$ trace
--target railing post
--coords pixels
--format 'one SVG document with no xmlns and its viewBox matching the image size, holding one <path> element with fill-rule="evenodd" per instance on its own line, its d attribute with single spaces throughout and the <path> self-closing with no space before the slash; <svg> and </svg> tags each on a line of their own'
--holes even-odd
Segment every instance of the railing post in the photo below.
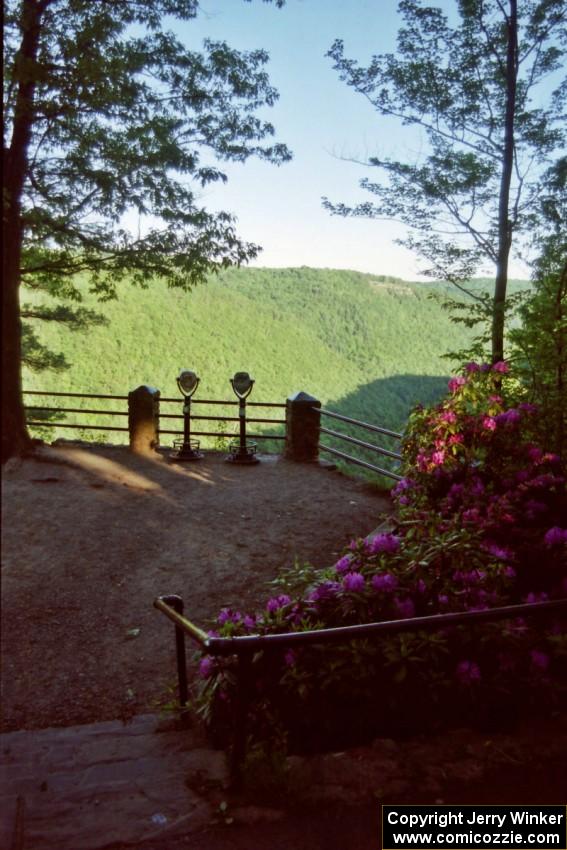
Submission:
<svg viewBox="0 0 567 850">
<path fill-rule="evenodd" d="M 286 434 L 285 457 L 291 460 L 303 462 L 315 462 L 318 458 L 318 447 L 320 435 L 320 414 L 321 402 L 305 392 L 298 392 L 286 400 Z"/>
<path fill-rule="evenodd" d="M 146 385 L 142 385 L 128 394 L 128 416 L 130 449 L 137 453 L 146 454 L 155 450 L 159 444 L 159 408 L 160 390 Z"/>
<path fill-rule="evenodd" d="M 248 712 L 250 703 L 252 682 L 252 654 L 248 652 L 241 652 L 238 656 L 237 688 L 232 747 L 230 757 L 230 781 L 232 789 L 239 790 L 242 786 L 242 767 L 246 752 L 248 725 Z"/>
<path fill-rule="evenodd" d="M 185 719 L 188 705 L 188 693 L 187 670 L 185 640 L 185 632 L 177 625 L 175 625 L 176 659 L 178 678 L 179 701 L 182 719 Z M 170 595 L 163 597 L 163 601 L 181 615 L 184 613 L 184 606 L 183 599 L 178 595 Z"/>
</svg>

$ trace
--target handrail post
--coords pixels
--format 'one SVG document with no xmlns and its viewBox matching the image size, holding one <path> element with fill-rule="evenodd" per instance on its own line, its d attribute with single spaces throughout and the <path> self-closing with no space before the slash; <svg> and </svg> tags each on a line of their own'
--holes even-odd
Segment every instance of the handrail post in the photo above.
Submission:
<svg viewBox="0 0 567 850">
<path fill-rule="evenodd" d="M 252 682 L 252 653 L 248 651 L 243 651 L 238 654 L 237 692 L 234 720 L 233 740 L 230 761 L 230 780 L 232 789 L 239 789 L 242 784 L 242 765 L 246 752 L 248 711 L 250 700 L 250 690 Z"/>
<path fill-rule="evenodd" d="M 187 715 L 186 713 L 188 704 L 188 688 L 186 658 L 185 634 L 181 626 L 175 625 L 176 651 L 176 656 L 178 679 L 179 700 L 182 719 L 186 719 Z M 178 595 L 163 596 L 163 601 L 182 616 L 184 609 L 183 599 Z"/>
<path fill-rule="evenodd" d="M 130 449 L 134 452 L 142 454 L 153 453 L 159 445 L 159 410 L 160 390 L 146 385 L 142 385 L 128 394 L 128 420 Z"/>
<path fill-rule="evenodd" d="M 286 432 L 285 457 L 290 460 L 302 462 L 316 462 L 318 458 L 320 431 L 320 414 L 321 402 L 305 392 L 298 392 L 286 400 Z"/>
</svg>

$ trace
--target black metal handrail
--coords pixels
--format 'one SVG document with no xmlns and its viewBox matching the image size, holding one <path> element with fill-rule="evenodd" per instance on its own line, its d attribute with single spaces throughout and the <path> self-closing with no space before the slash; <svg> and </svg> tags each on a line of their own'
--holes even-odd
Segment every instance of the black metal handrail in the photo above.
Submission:
<svg viewBox="0 0 567 850">
<path fill-rule="evenodd" d="M 72 423 L 61 421 L 29 419 L 28 426 L 43 427 L 121 432 L 128 432 L 129 428 L 109 425 L 96 425 L 88 423 Z M 44 411 L 50 413 L 84 413 L 90 415 L 99 415 L 128 417 L 128 411 L 108 410 L 85 408 L 44 406 L 35 404 L 25 406 L 25 411 Z M 123 396 L 106 394 L 29 390 L 23 390 L 24 395 L 37 395 L 49 397 L 68 398 L 101 399 L 128 401 L 128 395 Z M 195 415 L 191 419 L 205 421 L 240 422 L 239 417 Z M 285 419 L 277 418 L 249 417 L 246 422 L 278 425 L 285 424 Z M 238 405 L 238 401 L 228 400 L 194 399 L 192 404 L 228 405 L 233 406 Z M 233 438 L 234 434 L 226 432 L 194 431 L 194 436 Z M 267 402 L 248 402 L 248 406 L 285 409 L 286 404 Z M 284 435 L 249 434 L 249 438 L 268 440 L 286 440 Z M 160 413 L 158 418 L 183 420 L 183 414 Z M 158 434 L 177 435 L 183 434 L 183 430 L 162 429 L 158 427 Z M 175 403 L 180 404 L 181 398 L 160 398 L 160 402 Z"/>
<path fill-rule="evenodd" d="M 24 410 L 40 410 L 50 412 L 73 413 L 81 413 L 120 416 L 128 416 L 128 411 L 103 410 L 97 410 L 85 408 L 50 407 L 46 407 L 38 405 L 26 405 Z"/>
<path fill-rule="evenodd" d="M 320 432 L 338 438 L 355 445 L 375 451 L 383 455 L 397 460 L 401 460 L 401 454 L 398 452 L 394 452 L 375 445 L 336 431 L 322 427 L 320 427 Z"/>
<path fill-rule="evenodd" d="M 44 427 L 56 427 L 76 429 L 114 431 L 128 432 L 130 428 L 126 427 L 112 426 L 104 425 L 104 426 L 88 424 L 74 424 L 65 422 L 61 422 L 38 420 L 28 420 L 27 424 L 31 426 Z"/>
<path fill-rule="evenodd" d="M 154 607 L 166 615 L 175 625 L 179 695 L 181 712 L 186 712 L 188 701 L 188 688 L 185 646 L 185 634 L 199 644 L 203 652 L 216 656 L 236 655 L 238 659 L 238 674 L 236 718 L 231 758 L 231 777 L 236 784 L 240 780 L 241 764 L 245 754 L 246 720 L 250 695 L 249 688 L 253 654 L 258 651 L 276 647 L 282 648 L 325 643 L 344 643 L 358 638 L 377 637 L 383 634 L 423 630 L 430 631 L 463 624 L 545 614 L 567 609 L 567 598 L 535 603 L 523 603 L 476 611 L 447 613 L 390 621 L 384 621 L 323 629 L 262 635 L 250 635 L 225 638 L 212 636 L 183 616 L 184 604 L 179 595 L 159 596 L 154 601 Z"/>
<path fill-rule="evenodd" d="M 320 426 L 320 433 L 376 453 L 393 459 L 400 462 L 403 456 L 399 453 L 334 430 Z M 319 443 L 318 447 L 320 451 L 328 453 L 348 462 L 368 469 L 372 471 L 398 481 L 403 477 L 393 471 L 379 466 L 332 447 Z M 340 414 L 321 408 L 313 407 L 313 411 L 321 415 L 357 426 L 373 433 L 378 433 L 398 440 L 402 439 L 402 435 L 397 432 Z"/>
<path fill-rule="evenodd" d="M 91 431 L 95 430 L 109 432 L 120 432 L 125 433 L 129 431 L 128 426 L 104 425 L 97 425 L 90 423 L 72 423 L 61 421 L 28 419 L 27 425 L 44 428 L 57 428 L 87 430 Z M 83 413 L 89 415 L 99 416 L 128 417 L 128 411 L 94 409 L 57 406 L 34 405 L 25 405 L 25 411 L 35 412 L 42 411 L 49 413 Z M 37 391 L 24 390 L 23 395 L 39 395 L 47 397 L 65 398 L 100 399 L 116 401 L 128 401 L 128 396 L 92 393 L 85 393 L 50 391 Z"/>
<path fill-rule="evenodd" d="M 219 421 L 238 422 L 240 421 L 239 417 L 215 416 L 207 416 L 195 415 L 191 414 L 191 421 L 195 420 L 212 421 Z M 283 419 L 262 418 L 247 417 L 246 422 L 261 423 L 285 424 L 287 420 Z M 160 418 L 171 419 L 184 419 L 183 414 L 165 414 L 160 412 Z"/>
<path fill-rule="evenodd" d="M 208 399 L 192 398 L 192 404 L 224 405 L 229 406 L 238 406 L 239 404 L 238 400 L 228 400 Z M 264 402 L 255 402 L 247 400 L 247 406 L 278 408 L 286 409 L 286 403 Z M 159 402 L 172 403 L 180 403 L 180 397 L 161 397 Z"/>
<path fill-rule="evenodd" d="M 321 451 L 329 453 L 349 462 L 369 469 L 375 472 L 386 476 L 398 481 L 402 480 L 402 476 L 389 470 L 355 457 L 339 450 L 319 444 L 318 448 Z"/>
<path fill-rule="evenodd" d="M 37 391 L 23 390 L 22 395 L 38 395 L 58 397 L 98 398 L 99 399 L 128 400 L 128 396 L 101 394 L 78 393 L 74 392 L 42 391 Z"/>
<path fill-rule="evenodd" d="M 195 431 L 191 431 L 192 436 L 204 436 L 235 439 L 236 433 L 212 431 Z M 253 439 L 274 440 L 284 440 L 286 439 L 285 435 L 257 434 L 247 433 L 248 437 Z M 183 435 L 183 430 L 158 429 L 158 434 L 177 435 Z"/>
<path fill-rule="evenodd" d="M 398 439 L 402 439 L 402 434 L 384 428 L 380 426 L 376 426 L 332 411 L 322 408 L 318 409 L 316 408 L 322 415 L 352 424 L 356 425 L 370 431 L 378 433 Z"/>
</svg>

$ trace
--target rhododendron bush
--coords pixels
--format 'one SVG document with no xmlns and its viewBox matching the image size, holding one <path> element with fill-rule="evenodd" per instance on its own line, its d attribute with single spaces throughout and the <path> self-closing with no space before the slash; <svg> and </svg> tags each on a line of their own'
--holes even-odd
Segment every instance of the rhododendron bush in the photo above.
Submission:
<svg viewBox="0 0 567 850">
<path fill-rule="evenodd" d="M 403 478 L 392 491 L 398 510 L 387 531 L 352 542 L 337 563 L 323 571 L 299 564 L 279 576 L 263 611 L 253 614 L 223 609 L 212 633 L 224 636 L 286 632 L 430 615 L 444 612 L 481 610 L 501 605 L 567 597 L 567 507 L 564 468 L 561 459 L 537 444 L 537 408 L 523 400 L 506 364 L 484 365 L 469 363 L 461 375 L 450 380 L 447 397 L 434 408 L 418 408 L 411 414 L 403 443 Z M 543 620 L 527 618 L 354 640 L 345 646 L 336 644 L 259 652 L 254 656 L 251 683 L 251 733 L 260 740 L 276 739 L 304 749 L 349 744 L 379 734 L 408 733 L 450 723 L 510 723 L 519 709 L 560 706 L 567 678 L 567 641 L 564 618 L 549 615 Z M 200 662 L 201 678 L 195 704 L 214 732 L 229 735 L 236 684 L 234 660 L 203 656 Z"/>
</svg>

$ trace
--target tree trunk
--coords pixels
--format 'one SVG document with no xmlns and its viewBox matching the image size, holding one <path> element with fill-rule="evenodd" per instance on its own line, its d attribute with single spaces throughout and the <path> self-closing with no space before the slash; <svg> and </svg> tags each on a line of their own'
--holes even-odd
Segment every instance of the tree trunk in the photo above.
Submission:
<svg viewBox="0 0 567 850">
<path fill-rule="evenodd" d="M 492 341 L 492 363 L 504 360 L 504 334 L 505 306 L 508 277 L 508 266 L 512 235 L 512 226 L 509 209 L 511 180 L 514 162 L 514 123 L 516 103 L 516 88 L 518 68 L 518 43 L 517 0 L 510 0 L 510 14 L 506 21 L 507 30 L 506 89 L 506 104 L 502 171 L 499 198 L 497 266 L 493 304 Z"/>
<path fill-rule="evenodd" d="M 13 221 L 7 221 L 3 232 L 5 246 L 3 268 L 2 303 L 2 424 L 1 459 L 3 463 L 11 457 L 24 454 L 32 443 L 27 432 L 23 402 L 21 380 L 21 325 L 19 313 L 19 261 L 21 254 L 21 234 L 14 235 Z"/>
<path fill-rule="evenodd" d="M 563 458 L 566 448 L 566 433 L 567 411 L 565 403 L 566 378 L 565 373 L 565 334 L 563 328 L 564 306 L 567 293 L 567 260 L 565 260 L 559 276 L 559 281 L 556 296 L 554 323 L 559 330 L 556 337 L 556 364 L 555 389 L 557 396 L 556 450 Z"/>
<path fill-rule="evenodd" d="M 2 426 L 1 459 L 3 463 L 12 456 L 23 454 L 32 444 L 26 428 L 21 381 L 21 327 L 19 301 L 23 233 L 22 210 L 22 195 L 28 169 L 28 151 L 32 133 L 34 102 L 36 83 L 36 66 L 42 15 L 50 0 L 23 0 L 21 21 L 22 41 L 15 61 L 14 74 L 17 81 L 17 91 L 10 147 L 4 153 L 5 176 L 3 210 L 3 239 L 4 243 L 2 297 L 3 314 L 2 319 L 3 342 L 2 361 Z"/>
</svg>

